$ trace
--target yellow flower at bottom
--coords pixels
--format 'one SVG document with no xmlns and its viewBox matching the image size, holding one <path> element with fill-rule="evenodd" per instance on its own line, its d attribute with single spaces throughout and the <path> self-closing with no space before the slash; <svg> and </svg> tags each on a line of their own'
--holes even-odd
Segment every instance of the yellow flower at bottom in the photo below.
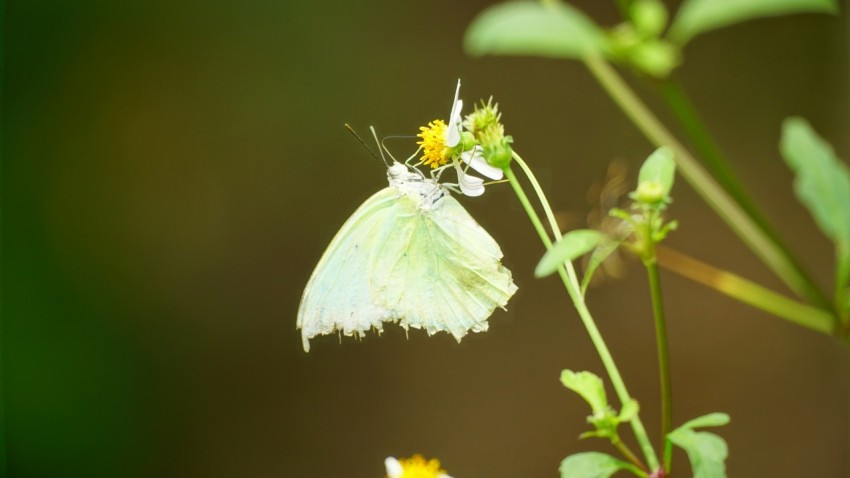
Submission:
<svg viewBox="0 0 850 478">
<path fill-rule="evenodd" d="M 420 454 L 416 454 L 410 458 L 398 460 L 391 457 L 387 458 L 385 462 L 388 478 L 450 478 L 445 471 L 441 469 L 439 460 L 435 459 L 425 460 Z"/>
<path fill-rule="evenodd" d="M 449 160 L 449 149 L 446 144 L 445 136 L 447 127 L 444 121 L 440 120 L 430 121 L 427 126 L 423 126 L 419 128 L 421 132 L 417 136 L 423 139 L 417 143 L 421 148 L 423 152 L 422 163 L 433 168 L 446 164 Z"/>
</svg>

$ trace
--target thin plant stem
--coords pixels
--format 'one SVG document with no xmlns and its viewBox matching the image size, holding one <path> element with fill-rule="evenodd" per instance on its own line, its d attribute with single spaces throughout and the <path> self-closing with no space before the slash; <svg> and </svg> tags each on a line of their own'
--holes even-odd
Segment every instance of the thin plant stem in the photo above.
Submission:
<svg viewBox="0 0 850 478">
<path fill-rule="evenodd" d="M 771 230 L 762 213 L 748 194 L 746 189 L 738 180 L 731 167 L 709 134 L 694 106 L 679 84 L 670 78 L 659 83 L 659 90 L 662 97 L 679 122 L 690 139 L 697 153 L 717 180 L 736 201 L 762 229 L 765 233 L 778 242 L 778 238 Z"/>
<path fill-rule="evenodd" d="M 558 269 L 558 273 L 597 351 L 621 403 L 627 403 L 632 400 L 610 352 L 584 301 L 574 268 L 570 262 L 566 262 Z M 529 200 L 524 190 L 511 169 L 507 167 L 505 174 L 544 245 L 547 250 L 551 248 L 552 241 L 545 229 L 536 211 Z M 645 429 L 639 417 L 635 416 L 630 422 L 637 441 L 651 469 L 658 469 L 658 459 L 649 439 Z M 520 156 L 515 151 L 513 157 L 527 175 L 553 228 L 553 235 L 557 240 L 561 235 L 547 200 L 535 177 Z"/>
<path fill-rule="evenodd" d="M 618 436 L 612 437 L 612 444 L 627 460 L 638 468 L 642 470 L 644 469 L 644 465 L 640 460 L 634 453 Z"/>
<path fill-rule="evenodd" d="M 596 56 L 589 56 L 584 59 L 585 64 L 597 80 L 624 112 L 652 143 L 658 146 L 667 146 L 673 149 L 678 169 L 683 176 L 706 202 L 733 230 L 766 265 L 775 274 L 795 293 L 824 308 L 828 307 L 828 302 L 820 291 L 776 242 L 766 235 L 741 207 L 714 179 L 696 160 L 691 154 L 666 128 L 606 61 Z"/>
<path fill-rule="evenodd" d="M 646 241 L 648 246 L 648 253 L 643 262 L 647 272 L 655 325 L 661 393 L 661 443 L 664 457 L 663 461 L 665 469 L 669 474 L 672 455 L 672 446 L 666 436 L 672 431 L 672 391 L 669 352 L 665 315 L 661 289 L 661 285 L 655 255 L 655 244 L 652 238 L 652 232 L 649 228 L 653 221 L 647 221 Z"/>
<path fill-rule="evenodd" d="M 716 290 L 728 296 L 801 326 L 823 333 L 830 334 L 835 330 L 834 316 L 827 311 L 791 299 L 728 271 L 722 270 L 665 246 L 656 245 L 656 257 L 658 264 L 666 269 Z"/>
<path fill-rule="evenodd" d="M 834 303 L 839 315 L 840 322 L 844 328 L 843 332 L 846 336 L 846 330 L 848 323 L 848 291 L 848 282 L 850 282 L 850 244 L 842 241 L 836 244 L 836 265 L 834 295 Z"/>
</svg>

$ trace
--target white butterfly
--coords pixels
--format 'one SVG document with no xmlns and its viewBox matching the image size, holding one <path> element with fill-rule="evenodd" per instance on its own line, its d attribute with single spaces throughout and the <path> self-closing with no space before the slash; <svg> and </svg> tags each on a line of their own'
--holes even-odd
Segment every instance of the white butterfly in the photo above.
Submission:
<svg viewBox="0 0 850 478">
<path fill-rule="evenodd" d="M 429 335 L 441 331 L 449 332 L 459 341 L 468 331 L 479 332 L 488 330 L 487 320 L 497 306 L 504 307 L 517 288 L 508 269 L 501 265 L 502 252 L 496 242 L 451 195 L 446 187 L 409 166 L 395 162 L 388 169 L 389 185 L 365 201 L 344 224 L 322 256 L 306 286 L 298 312 L 297 327 L 301 329 L 304 350 L 309 352 L 309 340 L 318 335 L 339 331 L 348 336 L 361 334 L 373 328 L 380 332 L 384 322 L 398 321 L 403 328 L 425 329 Z"/>
<path fill-rule="evenodd" d="M 517 289 L 509 270 L 501 265 L 502 253 L 497 243 L 469 214 L 438 180 L 443 169 L 453 166 L 458 174 L 460 192 L 475 197 L 484 192 L 483 180 L 468 174 L 455 158 L 441 157 L 440 162 L 446 164 L 429 177 L 414 167 L 394 161 L 388 168 L 389 186 L 366 200 L 345 223 L 327 248 L 312 274 L 304 291 L 298 313 L 297 326 L 301 330 L 304 349 L 309 352 L 309 340 L 318 335 L 339 331 L 346 335 L 360 335 L 373 328 L 380 332 L 384 322 L 398 322 L 406 330 L 410 327 L 426 330 L 429 335 L 441 331 L 449 332 L 459 341 L 469 331 L 478 332 L 488 330 L 487 320 L 497 306 L 503 308 Z M 460 85 L 458 81 L 449 123 L 441 137 L 428 136 L 436 141 L 435 152 L 455 147 L 460 143 L 462 101 L 458 98 Z M 486 164 L 477 149 L 460 154 L 461 160 L 491 179 L 500 179 L 503 171 Z"/>
</svg>

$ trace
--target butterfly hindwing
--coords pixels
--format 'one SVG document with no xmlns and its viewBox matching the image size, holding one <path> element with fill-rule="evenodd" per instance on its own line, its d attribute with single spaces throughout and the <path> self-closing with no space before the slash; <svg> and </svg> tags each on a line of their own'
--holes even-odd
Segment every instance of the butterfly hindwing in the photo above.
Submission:
<svg viewBox="0 0 850 478">
<path fill-rule="evenodd" d="M 509 270 L 500 264 L 502 254 L 497 243 L 469 214 L 453 197 L 446 195 L 431 209 L 420 208 L 412 197 L 400 197 L 395 226 L 377 255 L 370 279 L 376 301 L 399 318 L 401 326 L 425 329 L 430 334 L 445 330 L 459 340 L 469 331 L 479 332 L 487 330 L 487 319 L 496 307 L 504 307 L 516 289 Z"/>
</svg>

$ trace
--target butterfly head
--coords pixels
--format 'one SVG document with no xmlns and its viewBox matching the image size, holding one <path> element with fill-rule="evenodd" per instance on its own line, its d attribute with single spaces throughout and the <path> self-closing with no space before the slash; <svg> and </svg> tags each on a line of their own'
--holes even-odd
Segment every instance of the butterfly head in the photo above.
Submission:
<svg viewBox="0 0 850 478">
<path fill-rule="evenodd" d="M 415 168 L 395 161 L 389 168 L 387 173 L 390 187 L 397 189 L 401 195 L 413 199 L 421 209 L 431 209 L 436 206 L 441 198 L 448 194 L 448 190 L 435 179 L 427 177 Z"/>
</svg>

